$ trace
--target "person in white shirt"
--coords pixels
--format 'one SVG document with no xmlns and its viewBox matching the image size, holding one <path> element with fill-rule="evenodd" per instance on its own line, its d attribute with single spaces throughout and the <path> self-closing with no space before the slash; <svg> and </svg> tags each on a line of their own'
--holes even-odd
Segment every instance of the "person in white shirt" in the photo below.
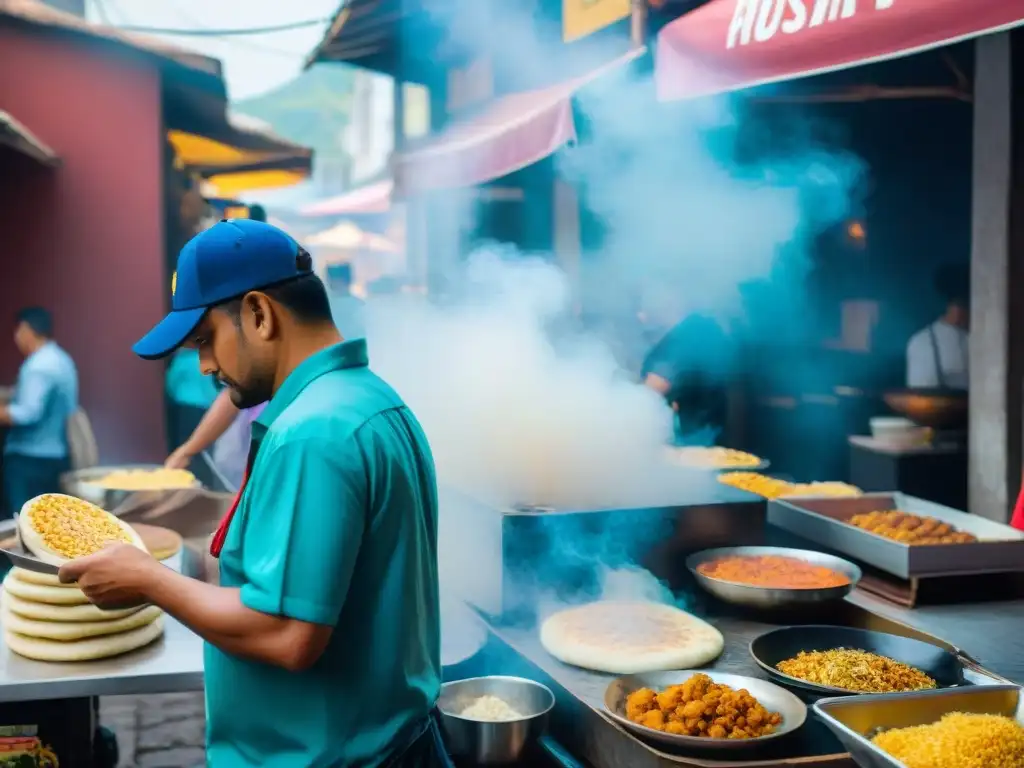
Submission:
<svg viewBox="0 0 1024 768">
<path fill-rule="evenodd" d="M 942 267 L 937 273 L 935 283 L 937 290 L 947 304 L 942 316 L 912 336 L 907 346 L 907 386 L 911 388 L 943 388 L 969 390 L 969 323 L 970 309 L 969 264 L 952 264 Z"/>
</svg>

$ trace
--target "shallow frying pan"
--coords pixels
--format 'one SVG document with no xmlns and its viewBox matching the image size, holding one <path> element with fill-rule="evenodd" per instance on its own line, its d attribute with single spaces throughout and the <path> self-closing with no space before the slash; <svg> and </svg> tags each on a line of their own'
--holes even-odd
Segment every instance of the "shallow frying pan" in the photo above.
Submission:
<svg viewBox="0 0 1024 768">
<path fill-rule="evenodd" d="M 802 651 L 823 651 L 841 648 L 867 651 L 899 661 L 918 669 L 934 679 L 940 688 L 949 688 L 967 684 L 964 677 L 964 660 L 955 653 L 925 642 L 895 635 L 848 627 L 820 625 L 786 627 L 770 631 L 755 638 L 750 645 L 750 652 L 756 663 L 778 682 L 789 687 L 800 688 L 821 695 L 854 695 L 858 692 L 816 684 L 783 674 L 775 667 L 779 662 L 792 658 Z"/>
</svg>

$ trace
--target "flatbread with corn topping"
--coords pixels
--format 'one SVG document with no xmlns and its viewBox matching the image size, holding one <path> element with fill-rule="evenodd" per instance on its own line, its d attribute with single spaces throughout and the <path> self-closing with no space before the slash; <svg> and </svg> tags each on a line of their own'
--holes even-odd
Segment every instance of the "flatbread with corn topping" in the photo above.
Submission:
<svg viewBox="0 0 1024 768">
<path fill-rule="evenodd" d="M 127 543 L 148 552 L 139 534 L 127 523 L 99 507 L 84 500 L 62 494 L 45 494 L 29 500 L 22 507 L 18 520 L 18 529 L 23 545 L 40 560 L 55 565 L 60 565 L 72 559 L 92 554 L 112 543 Z"/>
<path fill-rule="evenodd" d="M 558 612 L 546 619 L 541 626 L 540 639 L 543 646 L 551 655 L 562 662 L 590 670 L 614 674 L 635 674 L 665 670 L 698 668 L 712 661 L 720 655 L 724 647 L 724 637 L 715 627 L 696 617 L 672 606 L 652 602 L 601 601 Z"/>
</svg>

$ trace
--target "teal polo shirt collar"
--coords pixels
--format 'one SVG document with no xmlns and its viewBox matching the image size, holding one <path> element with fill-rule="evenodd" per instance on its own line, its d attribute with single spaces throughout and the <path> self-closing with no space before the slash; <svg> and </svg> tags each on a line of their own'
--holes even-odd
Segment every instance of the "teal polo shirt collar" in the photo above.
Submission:
<svg viewBox="0 0 1024 768">
<path fill-rule="evenodd" d="M 292 404 L 305 388 L 314 381 L 324 375 L 338 370 L 368 366 L 368 355 L 365 339 L 356 339 L 337 344 L 319 351 L 302 362 L 293 370 L 281 385 L 257 420 L 253 422 L 253 440 L 258 443 L 275 420 L 288 406 Z"/>
</svg>

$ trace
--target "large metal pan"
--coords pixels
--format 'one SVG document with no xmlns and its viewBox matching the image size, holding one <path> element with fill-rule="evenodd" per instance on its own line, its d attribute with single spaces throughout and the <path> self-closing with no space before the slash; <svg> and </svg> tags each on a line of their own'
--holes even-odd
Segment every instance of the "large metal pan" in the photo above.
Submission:
<svg viewBox="0 0 1024 768">
<path fill-rule="evenodd" d="M 909 388 L 889 391 L 883 394 L 884 402 L 894 411 L 908 418 L 920 426 L 942 429 L 961 429 L 966 426 L 968 415 L 968 397 L 966 391 L 946 388 Z"/>
<path fill-rule="evenodd" d="M 703 589 L 728 603 L 765 610 L 786 610 L 815 607 L 842 599 L 853 590 L 862 577 L 861 569 L 853 563 L 838 557 L 810 550 L 775 547 L 742 546 L 704 550 L 687 557 L 686 566 Z M 744 557 L 777 556 L 790 558 L 825 567 L 844 575 L 850 580 L 848 584 L 836 587 L 809 589 L 787 589 L 762 587 L 716 579 L 703 574 L 697 569 L 701 565 L 724 557 Z"/>
<path fill-rule="evenodd" d="M 965 685 L 964 670 L 966 659 L 941 647 L 910 638 L 862 629 L 827 625 L 785 627 L 767 632 L 755 638 L 750 644 L 750 653 L 756 663 L 778 682 L 789 687 L 809 691 L 819 695 L 856 695 L 860 692 L 816 684 L 784 674 L 776 668 L 778 663 L 796 656 L 801 652 L 824 651 L 841 648 L 867 651 L 895 660 L 916 668 L 934 679 L 940 688 L 950 688 Z"/>
<path fill-rule="evenodd" d="M 132 496 L 143 494 L 150 500 L 156 500 L 167 494 L 182 490 L 178 488 L 159 490 L 146 490 L 138 491 L 106 488 L 98 483 L 100 479 L 117 470 L 153 470 L 160 469 L 162 465 L 152 464 L 129 464 L 113 466 L 95 467 L 65 473 L 61 478 L 61 485 L 64 492 L 95 504 L 111 512 Z M 195 487 L 202 487 L 197 479 Z"/>
<path fill-rule="evenodd" d="M 1012 718 L 1024 726 L 1024 705 L 1019 687 L 1014 685 L 994 685 L 990 686 L 971 686 L 961 689 L 917 692 L 897 695 L 878 695 L 823 699 L 814 704 L 814 711 L 830 729 L 862 768 L 904 768 L 904 764 L 886 753 L 870 740 L 880 732 L 895 728 L 904 728 L 930 724 L 953 712 L 1001 715 Z"/>
</svg>

